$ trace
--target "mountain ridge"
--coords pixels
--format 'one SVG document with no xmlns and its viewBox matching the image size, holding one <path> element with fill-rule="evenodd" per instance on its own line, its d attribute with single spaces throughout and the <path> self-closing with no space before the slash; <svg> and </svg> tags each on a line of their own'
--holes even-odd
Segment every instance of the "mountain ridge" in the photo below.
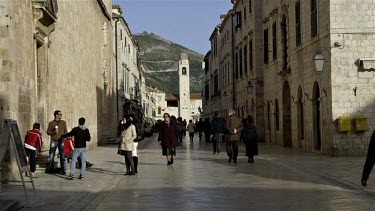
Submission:
<svg viewBox="0 0 375 211">
<path fill-rule="evenodd" d="M 190 93 L 201 93 L 202 85 L 202 65 L 203 55 L 171 41 L 167 40 L 160 36 L 152 33 L 143 32 L 143 33 L 132 34 L 139 46 L 140 51 L 139 55 L 140 61 L 144 68 L 146 82 L 147 86 L 156 87 L 160 90 L 164 90 L 168 94 L 174 94 L 179 92 L 178 83 L 173 83 L 178 80 L 178 63 L 181 53 L 187 53 L 189 58 L 190 76 Z"/>
</svg>

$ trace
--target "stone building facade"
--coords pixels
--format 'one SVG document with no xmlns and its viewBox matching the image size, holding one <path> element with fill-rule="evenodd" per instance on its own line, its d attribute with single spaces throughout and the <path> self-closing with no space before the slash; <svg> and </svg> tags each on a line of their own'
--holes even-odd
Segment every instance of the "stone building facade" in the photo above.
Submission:
<svg viewBox="0 0 375 211">
<path fill-rule="evenodd" d="M 86 117 L 86 125 L 90 130 L 93 140 L 88 144 L 88 148 L 92 148 L 98 145 L 103 139 L 112 137 L 116 135 L 116 117 L 112 115 L 115 107 L 114 103 L 113 75 L 111 71 L 112 48 L 111 13 L 111 0 L 81 1 L 64 1 L 49 0 L 45 1 L 0 1 L 0 72 L 1 76 L 0 87 L 0 119 L 9 118 L 17 120 L 22 138 L 31 127 L 34 122 L 39 122 L 44 139 L 44 148 L 49 149 L 49 138 L 46 134 L 48 122 L 52 120 L 54 110 L 61 110 L 69 131 L 78 124 L 78 118 Z"/>
<path fill-rule="evenodd" d="M 145 82 L 141 65 L 139 63 L 139 47 L 135 40 L 134 40 L 127 22 L 122 15 L 122 8 L 118 5 L 113 5 L 112 8 L 113 42 L 113 71 L 117 78 L 116 84 L 117 90 L 116 94 L 117 100 L 116 99 L 117 107 L 116 109 L 118 120 L 125 114 L 135 114 L 140 119 L 144 118 L 145 92 Z"/>
<path fill-rule="evenodd" d="M 211 119 L 217 110 L 222 117 L 226 118 L 228 109 L 233 108 L 236 110 L 238 116 L 245 118 L 249 115 L 253 116 L 259 130 L 259 139 L 264 140 L 264 114 L 263 83 L 262 46 L 262 34 L 261 30 L 262 10 L 262 3 L 259 1 L 232 1 L 233 5 L 233 9 L 229 10 L 226 15 L 220 15 L 221 22 L 214 30 L 210 38 L 211 45 L 211 49 L 206 56 L 204 62 L 207 63 L 205 70 L 205 81 L 206 85 L 203 92 L 205 101 L 203 108 L 204 116 Z"/>
<path fill-rule="evenodd" d="M 375 127 L 375 117 L 373 105 L 375 100 L 374 91 L 375 46 L 374 39 L 374 15 L 375 2 L 371 0 L 366 1 L 318 0 L 234 1 L 232 17 L 238 18 L 232 23 L 239 24 L 241 29 L 235 26 L 234 49 L 232 55 L 234 62 L 234 70 L 239 70 L 238 79 L 236 75 L 237 71 L 233 71 L 234 77 L 234 104 L 240 116 L 247 114 L 246 110 L 249 106 L 250 113 L 256 116 L 259 121 L 263 115 L 265 141 L 310 152 L 316 152 L 324 155 L 341 156 L 356 156 L 365 155 L 371 134 Z M 242 66 L 245 46 L 249 49 L 249 40 L 253 40 L 253 63 L 254 73 L 248 63 Z M 248 14 L 251 3 L 255 20 L 244 16 L 245 9 Z M 245 76 L 246 65 L 250 70 L 249 75 Z M 240 67 L 245 66 L 241 80 Z M 245 90 L 249 92 L 251 96 L 245 97 Z M 251 113 L 255 104 L 256 114 Z M 222 30 L 219 36 L 223 36 Z M 246 100 L 250 101 L 248 106 Z M 252 53 L 248 52 L 247 57 Z"/>
</svg>

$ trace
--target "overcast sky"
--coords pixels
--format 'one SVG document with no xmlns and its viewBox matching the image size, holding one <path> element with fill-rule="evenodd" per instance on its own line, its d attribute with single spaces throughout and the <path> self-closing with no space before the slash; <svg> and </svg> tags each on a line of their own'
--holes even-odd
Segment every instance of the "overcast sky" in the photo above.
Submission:
<svg viewBox="0 0 375 211">
<path fill-rule="evenodd" d="M 209 38 L 216 25 L 220 23 L 220 14 L 226 14 L 232 7 L 231 0 L 113 0 L 113 5 L 120 4 L 123 11 L 123 16 L 128 23 L 132 34 L 145 32 L 157 34 L 166 39 L 186 47 L 204 55 L 210 48 Z"/>
</svg>

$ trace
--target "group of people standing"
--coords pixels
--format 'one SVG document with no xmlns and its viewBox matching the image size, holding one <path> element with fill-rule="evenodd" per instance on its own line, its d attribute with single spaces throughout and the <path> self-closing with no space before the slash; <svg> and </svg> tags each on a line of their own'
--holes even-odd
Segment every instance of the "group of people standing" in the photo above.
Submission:
<svg viewBox="0 0 375 211">
<path fill-rule="evenodd" d="M 69 147 L 73 150 L 72 154 L 72 162 L 70 168 L 70 173 L 67 179 L 71 180 L 75 177 L 74 174 L 76 166 L 77 158 L 80 157 L 81 163 L 81 171 L 78 179 L 83 179 L 85 175 L 86 163 L 86 142 L 90 142 L 91 138 L 89 130 L 85 126 L 85 118 L 81 117 L 78 121 L 78 126 L 73 128 L 69 133 L 67 130 L 66 122 L 62 118 L 62 113 L 59 109 L 54 112 L 54 120 L 48 123 L 47 134 L 51 136 L 50 146 L 49 153 L 49 160 L 48 165 L 46 169 L 46 173 L 55 173 L 54 160 L 56 150 L 58 147 L 60 158 L 61 175 L 66 175 L 65 152 L 64 154 L 65 149 L 64 144 L 68 137 L 74 139 L 73 146 Z M 34 123 L 32 130 L 28 131 L 25 141 L 25 150 L 29 158 L 31 177 L 35 178 L 38 177 L 35 172 L 36 168 L 36 156 L 37 152 L 41 153 L 43 141 L 42 140 L 42 136 L 40 130 L 40 123 Z"/>
</svg>

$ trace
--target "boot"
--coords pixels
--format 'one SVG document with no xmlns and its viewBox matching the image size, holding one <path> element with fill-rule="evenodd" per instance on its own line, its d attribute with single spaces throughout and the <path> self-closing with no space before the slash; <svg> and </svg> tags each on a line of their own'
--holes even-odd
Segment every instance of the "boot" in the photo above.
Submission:
<svg viewBox="0 0 375 211">
<path fill-rule="evenodd" d="M 138 168 L 138 157 L 134 156 L 135 157 L 131 157 L 133 158 L 134 166 L 134 172 L 137 173 L 138 173 L 137 166 Z"/>
</svg>

